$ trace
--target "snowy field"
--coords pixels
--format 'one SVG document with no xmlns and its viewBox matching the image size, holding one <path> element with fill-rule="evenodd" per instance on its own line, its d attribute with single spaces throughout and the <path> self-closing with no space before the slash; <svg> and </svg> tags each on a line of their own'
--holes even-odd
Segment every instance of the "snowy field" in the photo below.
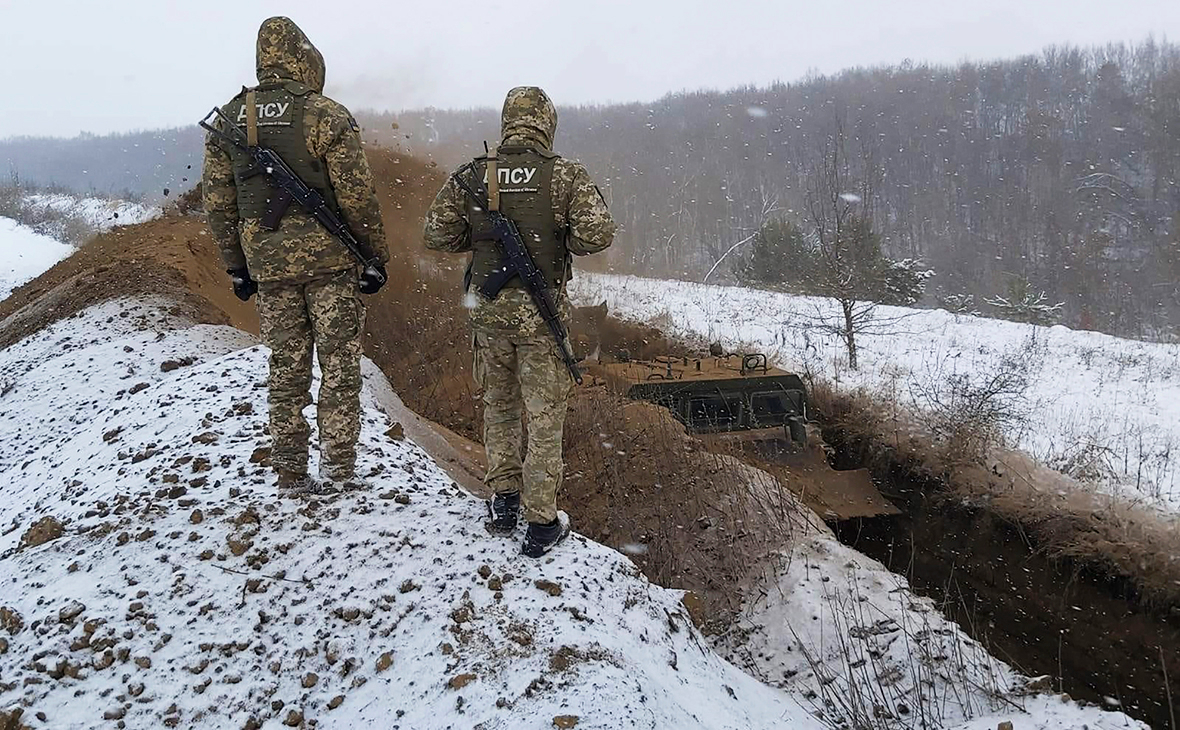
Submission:
<svg viewBox="0 0 1180 730">
<path fill-rule="evenodd" d="M 0 647 L 0 712 L 17 706 L 31 728 L 168 727 L 203 728 L 360 727 L 429 728 L 818 728 L 816 688 L 866 685 L 840 668 L 839 630 L 855 635 L 855 651 L 872 651 L 892 691 L 886 706 L 923 707 L 901 668 L 922 665 L 922 681 L 941 690 L 965 690 L 941 701 L 946 729 L 977 730 L 1011 719 L 1022 729 L 1144 728 L 1125 717 L 1050 697 L 1011 693 L 1025 681 L 986 654 L 877 563 L 849 551 L 819 527 L 765 576 L 771 587 L 747 605 L 745 640 L 726 650 L 766 684 L 720 658 L 692 626 L 676 592 L 649 584 L 626 557 L 577 535 L 544 562 L 522 558 L 516 539 L 493 538 L 482 529 L 484 504 L 464 494 L 416 444 L 388 434 L 384 381 L 367 383 L 359 464 L 369 489 L 309 503 L 278 499 L 266 460 L 266 350 L 238 330 L 180 322 L 166 315 L 167 304 L 124 300 L 93 307 L 0 353 Z M 944 655 L 951 643 L 968 660 L 964 670 L 979 692 L 909 653 Z M 801 646 L 825 665 L 816 676 L 802 657 Z M 857 616 L 840 609 L 855 594 Z"/>
<path fill-rule="evenodd" d="M 859 337 L 860 369 L 850 371 L 842 343 L 816 326 L 838 316 L 834 301 L 747 289 L 620 276 L 580 273 L 571 289 L 578 305 L 606 301 L 616 317 L 654 322 L 671 335 L 708 339 L 735 348 L 756 347 L 784 367 L 813 372 L 844 388 L 867 387 L 918 411 L 928 406 L 930 393 L 944 387 L 953 375 L 981 384 L 1004 363 L 1017 363 L 1030 384 L 1021 400 L 1027 417 L 1007 434 L 1013 443 L 1045 463 L 1101 488 L 1174 511 L 1180 511 L 1180 476 L 1176 473 L 1180 451 L 1180 345 L 1148 343 L 1057 326 L 1043 327 L 931 310 L 879 306 L 873 331 Z"/>
<path fill-rule="evenodd" d="M 7 298 L 13 289 L 36 277 L 73 252 L 73 247 L 36 232 L 10 219 L 0 217 L 0 300 Z"/>
<path fill-rule="evenodd" d="M 36 193 L 25 196 L 26 203 L 35 209 L 48 209 L 74 217 L 80 218 L 98 230 L 104 231 L 117 226 L 141 223 L 156 217 L 162 212 L 156 207 L 110 198 L 82 197 L 58 193 Z"/>
</svg>

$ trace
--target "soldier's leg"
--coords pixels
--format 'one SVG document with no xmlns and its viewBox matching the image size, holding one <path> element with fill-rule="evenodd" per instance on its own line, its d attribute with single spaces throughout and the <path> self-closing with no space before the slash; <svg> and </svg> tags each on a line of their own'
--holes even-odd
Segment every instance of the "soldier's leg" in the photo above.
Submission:
<svg viewBox="0 0 1180 730">
<path fill-rule="evenodd" d="M 572 381 L 552 342 L 547 339 L 536 339 L 518 343 L 517 353 L 520 370 L 520 380 L 524 404 L 528 414 L 528 446 L 523 471 L 523 499 L 525 518 L 532 523 L 550 523 L 557 517 L 556 497 L 563 479 L 562 435 Z"/>
<path fill-rule="evenodd" d="M 484 413 L 484 443 L 488 466 L 485 483 L 497 493 L 515 492 L 521 490 L 521 449 L 522 415 L 521 392 L 517 374 L 517 356 L 514 344 L 506 338 L 477 334 L 475 338 L 475 378 L 483 393 Z"/>
<path fill-rule="evenodd" d="M 307 472 L 309 427 L 301 412 L 310 402 L 312 335 L 302 285 L 260 282 L 258 294 L 258 310 L 263 341 L 270 348 L 268 394 L 270 428 L 273 444 L 271 459 L 274 470 L 303 475 Z"/>
<path fill-rule="evenodd" d="M 356 446 L 360 430 L 360 395 L 362 383 L 360 365 L 364 311 L 357 286 L 357 274 L 350 270 L 319 279 L 307 285 L 307 298 L 321 374 L 321 380 L 317 409 L 322 461 L 321 473 L 327 478 L 344 480 L 352 477 L 356 459 Z"/>
</svg>

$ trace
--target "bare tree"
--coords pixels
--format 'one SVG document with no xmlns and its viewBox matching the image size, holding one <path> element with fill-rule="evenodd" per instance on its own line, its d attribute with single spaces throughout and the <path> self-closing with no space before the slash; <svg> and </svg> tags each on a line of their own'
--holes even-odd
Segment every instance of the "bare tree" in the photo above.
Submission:
<svg viewBox="0 0 1180 730">
<path fill-rule="evenodd" d="M 841 316 L 837 322 L 822 317 L 818 326 L 839 336 L 845 346 L 851 370 L 858 369 L 857 335 L 865 331 L 873 319 L 876 305 L 869 299 L 880 251 L 865 211 L 870 208 L 879 173 L 876 165 L 875 147 L 868 139 L 860 139 L 859 177 L 854 173 L 848 157 L 843 114 L 837 111 L 831 133 L 824 142 L 816 162 L 811 171 L 807 193 L 807 207 L 819 262 L 820 288 L 838 302 Z"/>
</svg>

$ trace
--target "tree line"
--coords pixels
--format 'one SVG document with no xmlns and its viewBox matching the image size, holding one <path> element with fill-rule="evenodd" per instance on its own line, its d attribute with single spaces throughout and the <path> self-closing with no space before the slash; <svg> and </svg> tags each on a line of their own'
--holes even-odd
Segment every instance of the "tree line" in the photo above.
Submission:
<svg viewBox="0 0 1180 730">
<path fill-rule="evenodd" d="M 808 271 L 817 261 L 759 248 L 794 225 L 801 232 L 803 249 L 818 255 L 813 192 L 834 144 L 839 145 L 850 212 L 879 254 L 880 268 L 907 261 L 915 273 L 932 269 L 921 303 L 1151 338 L 1175 338 L 1180 289 L 1180 46 L 1151 40 L 1136 44 L 1083 48 L 1065 46 L 1010 60 L 943 66 L 912 64 L 860 69 L 757 88 L 675 93 L 650 103 L 561 107 L 557 149 L 588 164 L 623 228 L 605 263 L 617 271 L 718 282 L 775 283 L 812 292 L 823 288 Z M 103 192 L 132 191 L 154 199 L 196 181 L 200 162 L 200 136 L 195 127 L 168 131 L 63 140 L 23 139 L 0 141 L 0 161 L 29 181 Z M 498 138 L 498 109 L 429 110 L 357 114 L 369 139 L 451 166 L 482 151 L 482 142 Z M 757 263 L 771 259 L 780 267 L 777 274 Z"/>
<path fill-rule="evenodd" d="M 848 163 L 846 193 L 861 199 L 858 211 L 892 261 L 920 261 L 935 272 L 923 301 L 958 309 L 1050 321 L 1137 337 L 1175 337 L 1180 289 L 1180 46 L 1151 41 L 1091 48 L 1057 47 L 1013 60 L 943 66 L 911 64 L 855 70 L 762 88 L 676 93 L 652 103 L 561 108 L 557 144 L 559 151 L 582 159 L 602 184 L 623 231 L 609 261 L 618 270 L 701 281 L 733 245 L 744 241 L 711 276 L 710 281 L 750 278 L 761 230 L 792 224 L 814 237 L 807 194 L 839 129 Z M 499 133 L 495 109 L 369 115 L 367 123 L 381 140 L 453 164 L 476 153 Z"/>
</svg>

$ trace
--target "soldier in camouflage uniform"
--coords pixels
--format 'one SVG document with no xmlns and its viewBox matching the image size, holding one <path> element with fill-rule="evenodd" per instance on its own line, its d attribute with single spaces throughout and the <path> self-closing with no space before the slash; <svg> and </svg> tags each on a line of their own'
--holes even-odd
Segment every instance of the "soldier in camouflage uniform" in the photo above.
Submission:
<svg viewBox="0 0 1180 730">
<path fill-rule="evenodd" d="M 280 491 L 294 493 L 313 491 L 318 484 L 308 476 L 309 425 L 301 412 L 310 403 L 313 345 L 322 371 L 317 413 L 322 458 L 321 477 L 341 484 L 352 480 L 360 425 L 360 362 L 364 307 L 357 293 L 375 294 L 381 283 L 363 275 L 345 247 L 296 204 L 279 217 L 272 202 L 274 192 L 264 175 L 250 175 L 251 159 L 246 153 L 209 135 L 206 141 L 202 182 L 204 208 L 236 295 L 245 302 L 257 291 L 262 338 L 271 349 L 269 385 L 270 432 L 273 439 L 272 464 L 278 474 Z M 345 107 L 322 95 L 326 71 L 322 56 L 290 18 L 274 17 L 262 22 L 257 41 L 257 87 L 243 90 L 222 109 L 256 143 L 275 149 L 306 184 L 319 190 L 337 210 L 367 251 L 377 257 L 382 275 L 388 258 L 378 200 L 356 122 Z"/>
<path fill-rule="evenodd" d="M 475 377 L 484 394 L 484 443 L 489 464 L 485 482 L 494 490 L 489 529 L 510 534 L 516 526 L 523 491 L 524 514 L 529 523 L 523 553 L 539 558 L 569 534 L 568 516 L 557 511 L 556 496 L 563 480 L 562 433 L 572 380 L 534 303 L 517 276 L 491 301 L 479 292 L 480 285 L 502 265 L 482 201 L 470 201 L 454 178 L 462 175 L 477 188 L 487 177 L 489 159 L 486 155 L 460 168 L 446 182 L 427 214 L 424 234 L 427 248 L 448 252 L 472 252 L 466 284 L 475 348 Z M 509 91 L 502 111 L 502 140 L 495 153 L 500 211 L 516 223 L 532 256 L 559 295 L 558 300 L 568 322 L 569 303 L 564 290 L 572 274 L 571 255 L 597 254 L 611 245 L 616 228 L 603 197 L 583 165 L 551 152 L 557 124 L 556 108 L 541 88 L 520 86 Z M 528 415 L 527 456 L 521 464 L 522 412 Z"/>
</svg>

